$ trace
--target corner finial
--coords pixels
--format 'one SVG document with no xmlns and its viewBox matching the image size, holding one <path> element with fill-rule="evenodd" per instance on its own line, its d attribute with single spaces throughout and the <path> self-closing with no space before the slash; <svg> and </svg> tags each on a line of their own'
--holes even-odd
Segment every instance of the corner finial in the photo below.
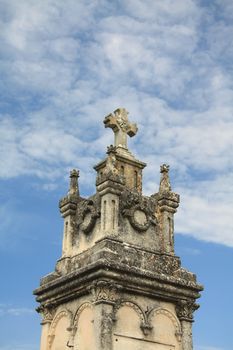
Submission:
<svg viewBox="0 0 233 350">
<path fill-rule="evenodd" d="M 163 164 L 160 166 L 160 170 L 161 176 L 160 183 L 159 192 L 168 192 L 172 190 L 171 187 L 169 175 L 169 165 L 165 164 Z"/>
<path fill-rule="evenodd" d="M 115 142 L 114 146 L 123 148 L 127 150 L 127 136 L 128 134 L 131 138 L 132 137 L 136 134 L 138 129 L 136 124 L 134 123 L 130 123 L 128 119 L 128 112 L 123 108 L 118 108 L 112 113 L 106 116 L 104 120 L 105 127 L 108 127 L 112 129 L 115 135 Z"/>
<path fill-rule="evenodd" d="M 78 184 L 79 170 L 74 169 L 70 171 L 70 183 L 69 194 L 71 195 L 75 195 L 79 196 L 79 188 Z"/>
<path fill-rule="evenodd" d="M 108 146 L 107 147 L 107 153 L 106 151 L 107 154 L 114 153 L 115 155 L 116 151 L 116 147 L 112 145 Z"/>
</svg>

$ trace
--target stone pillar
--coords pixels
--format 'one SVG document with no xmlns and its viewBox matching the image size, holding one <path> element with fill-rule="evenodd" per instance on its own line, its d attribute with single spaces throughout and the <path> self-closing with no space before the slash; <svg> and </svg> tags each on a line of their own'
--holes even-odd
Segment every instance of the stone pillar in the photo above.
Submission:
<svg viewBox="0 0 233 350">
<path fill-rule="evenodd" d="M 113 320 L 113 309 L 116 301 L 118 297 L 117 289 L 116 285 L 107 281 L 98 281 L 91 287 L 91 291 L 93 296 L 94 309 L 95 315 L 95 323 L 96 345 L 96 350 L 112 350 L 113 344 L 112 334 Z"/>
<path fill-rule="evenodd" d="M 177 304 L 176 309 L 177 315 L 181 323 L 182 335 L 182 350 L 193 350 L 192 328 L 193 318 L 193 312 L 198 309 L 199 305 L 195 304 L 194 300 L 182 300 Z"/>
<path fill-rule="evenodd" d="M 96 350 L 112 350 L 112 325 L 113 323 L 112 318 L 113 306 L 108 304 L 104 302 L 95 305 L 95 322 L 96 344 Z"/>
<path fill-rule="evenodd" d="M 179 195 L 173 192 L 172 192 L 170 183 L 169 174 L 169 166 L 164 163 L 161 167 L 161 175 L 160 186 L 158 196 L 158 217 L 160 225 L 161 237 L 161 248 L 162 252 L 174 254 L 174 215 L 179 205 Z"/>
<path fill-rule="evenodd" d="M 38 308 L 37 311 L 42 315 L 43 319 L 41 323 L 42 329 L 40 346 L 40 350 L 48 350 L 48 341 L 50 326 L 52 322 L 53 316 L 55 312 L 53 309 L 44 307 L 45 306 L 42 306 Z"/>
<path fill-rule="evenodd" d="M 79 171 L 74 169 L 70 172 L 70 186 L 69 191 L 67 196 L 60 200 L 59 205 L 60 210 L 61 214 L 64 219 L 63 239 L 62 250 L 62 258 L 70 257 L 72 249 L 73 227 L 74 223 L 74 219 L 76 212 L 77 207 L 77 203 L 79 199 L 79 188 L 78 183 Z"/>
<path fill-rule="evenodd" d="M 43 322 L 41 323 L 42 327 L 41 339 L 40 346 L 40 350 L 47 350 L 47 346 L 49 330 L 51 322 Z"/>
<path fill-rule="evenodd" d="M 119 197 L 123 189 L 124 182 L 124 178 L 119 173 L 116 164 L 116 151 L 115 147 L 111 146 L 108 149 L 108 156 L 106 161 L 106 165 L 102 175 L 97 178 L 97 190 L 101 197 L 101 231 L 105 237 L 105 233 L 110 234 L 116 235 L 118 233 L 119 221 Z"/>
<path fill-rule="evenodd" d="M 186 320 L 182 320 L 181 322 L 182 336 L 182 350 L 193 350 L 192 332 L 192 322 Z"/>
</svg>

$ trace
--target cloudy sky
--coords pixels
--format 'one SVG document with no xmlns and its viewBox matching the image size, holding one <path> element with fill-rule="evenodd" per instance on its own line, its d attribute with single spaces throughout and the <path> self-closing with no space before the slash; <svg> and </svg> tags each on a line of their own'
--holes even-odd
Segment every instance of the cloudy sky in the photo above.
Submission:
<svg viewBox="0 0 233 350">
<path fill-rule="evenodd" d="M 200 301 L 201 309 L 197 311 L 194 329 L 194 350 L 232 350 L 232 304 L 233 224 L 233 76 L 233 0 L 52 0 L 0 0 L 0 165 L 0 241 L 2 284 L 0 306 L 0 350 L 39 350 L 40 319 L 33 310 L 36 304 L 31 293 L 38 286 L 40 277 L 53 270 L 56 259 L 60 257 L 62 224 L 57 207 L 58 200 L 67 192 L 68 172 L 73 167 L 80 169 L 80 184 L 82 196 L 89 195 L 94 192 L 95 174 L 92 167 L 104 157 L 107 146 L 113 142 L 112 131 L 103 127 L 103 117 L 118 107 L 125 107 L 130 113 L 129 118 L 138 124 L 139 134 L 129 142 L 130 148 L 137 157 L 148 164 L 144 172 L 144 193 L 151 194 L 158 190 L 160 163 L 170 164 L 173 189 L 181 195 L 181 204 L 176 217 L 176 246 L 185 266 L 196 272 L 206 289 Z"/>
</svg>

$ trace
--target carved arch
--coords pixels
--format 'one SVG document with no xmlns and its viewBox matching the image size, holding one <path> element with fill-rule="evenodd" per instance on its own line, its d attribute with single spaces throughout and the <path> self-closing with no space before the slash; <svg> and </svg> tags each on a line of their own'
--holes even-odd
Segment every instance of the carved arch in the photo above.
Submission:
<svg viewBox="0 0 233 350">
<path fill-rule="evenodd" d="M 73 316 L 71 311 L 67 310 L 62 310 L 56 314 L 55 313 L 55 317 L 54 317 L 49 330 L 48 341 L 48 349 L 51 349 L 55 336 L 55 331 L 58 323 L 63 317 L 67 317 L 70 324 L 71 327 L 71 325 Z"/>
<path fill-rule="evenodd" d="M 138 304 L 135 303 L 130 301 L 121 301 L 120 303 L 115 306 L 114 311 L 115 316 L 117 312 L 121 307 L 126 306 L 128 306 L 134 309 L 140 318 L 140 319 L 143 325 L 144 322 L 145 324 L 146 319 L 145 315 L 143 311 Z"/>
<path fill-rule="evenodd" d="M 175 330 L 175 335 L 177 339 L 179 342 L 181 341 L 182 333 L 180 322 L 176 315 L 167 309 L 159 307 L 160 308 L 155 308 L 150 311 L 148 315 L 148 320 L 150 324 L 153 316 L 161 314 L 164 315 L 169 318 L 172 322 L 174 326 Z"/>
<path fill-rule="evenodd" d="M 79 306 L 75 314 L 73 320 L 73 322 L 74 328 L 76 324 L 77 324 L 81 313 L 84 309 L 90 307 L 88 308 L 92 308 L 92 304 L 88 302 L 85 302 Z"/>
<path fill-rule="evenodd" d="M 95 337 L 94 314 L 94 310 L 93 305 L 89 302 L 84 302 L 77 309 L 73 319 L 73 324 L 71 341 L 72 349 L 91 349 L 95 348 Z M 89 334 L 88 338 L 87 340 L 86 334 Z"/>
</svg>

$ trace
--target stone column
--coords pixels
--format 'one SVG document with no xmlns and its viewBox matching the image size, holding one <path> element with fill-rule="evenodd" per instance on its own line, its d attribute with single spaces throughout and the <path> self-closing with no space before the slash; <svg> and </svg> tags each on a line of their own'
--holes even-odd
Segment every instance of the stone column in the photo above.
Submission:
<svg viewBox="0 0 233 350">
<path fill-rule="evenodd" d="M 79 171 L 74 169 L 70 172 L 70 184 L 69 191 L 67 196 L 60 200 L 59 205 L 60 210 L 61 214 L 64 219 L 63 241 L 62 250 L 62 258 L 65 258 L 71 256 L 72 246 L 73 231 L 74 219 L 77 207 L 77 203 L 79 199 L 79 188 L 78 183 Z"/>
<path fill-rule="evenodd" d="M 47 308 L 43 306 L 40 307 L 36 310 L 42 315 L 43 319 L 41 323 L 42 327 L 41 339 L 40 346 L 40 350 L 48 350 L 48 344 L 49 332 L 53 317 L 53 316 L 55 312 L 52 308 Z"/>
<path fill-rule="evenodd" d="M 116 164 L 116 151 L 115 147 L 111 146 L 108 149 L 108 156 L 106 161 L 106 165 L 101 176 L 97 178 L 97 190 L 101 197 L 101 230 L 103 237 L 107 234 L 115 235 L 118 233 L 119 221 L 119 197 L 123 189 L 124 182 L 124 178 L 119 174 Z"/>
<path fill-rule="evenodd" d="M 161 175 L 160 186 L 158 196 L 158 217 L 160 225 L 161 239 L 161 248 L 162 252 L 174 254 L 174 215 L 179 205 L 179 195 L 173 192 L 172 192 L 170 183 L 169 174 L 169 166 L 164 163 L 161 167 Z"/>
<path fill-rule="evenodd" d="M 182 336 L 182 350 L 193 350 L 192 332 L 192 322 L 186 320 L 182 320 L 181 322 Z"/>
<path fill-rule="evenodd" d="M 112 350 L 113 346 L 112 330 L 113 324 L 113 309 L 118 296 L 117 290 L 117 286 L 107 281 L 97 281 L 91 288 L 93 298 L 95 318 L 95 324 L 96 346 L 96 350 Z"/>
<path fill-rule="evenodd" d="M 182 350 L 193 350 L 192 327 L 193 319 L 193 312 L 200 306 L 197 304 L 195 304 L 195 301 L 180 300 L 176 307 L 176 309 L 177 315 L 181 323 L 182 335 Z"/>
<path fill-rule="evenodd" d="M 40 346 L 40 350 L 47 350 L 48 338 L 50 326 L 51 322 L 50 322 L 46 321 L 48 322 L 43 322 L 41 323 L 42 327 L 41 339 Z"/>
</svg>

